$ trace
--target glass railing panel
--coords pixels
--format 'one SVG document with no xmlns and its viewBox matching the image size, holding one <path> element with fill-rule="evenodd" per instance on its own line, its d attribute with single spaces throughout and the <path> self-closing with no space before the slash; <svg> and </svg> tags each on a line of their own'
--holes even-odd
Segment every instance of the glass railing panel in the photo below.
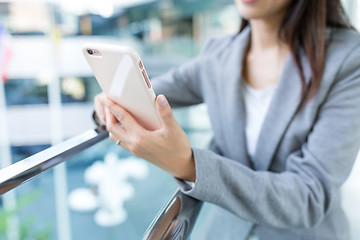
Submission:
<svg viewBox="0 0 360 240">
<path fill-rule="evenodd" d="M 80 152 L 66 160 L 66 181 L 68 194 L 66 199 L 69 209 L 71 232 L 72 239 L 116 239 L 120 237 L 124 239 L 141 239 L 149 226 L 170 198 L 177 187 L 176 183 L 172 176 L 155 166 L 134 156 L 108 139 L 106 139 Z M 57 231 L 58 226 L 56 220 L 56 205 L 54 189 L 54 170 L 50 169 L 15 189 L 18 206 L 14 211 L 18 224 L 16 228 L 19 235 L 24 236 L 29 235 L 43 239 L 58 239 Z M 191 108 L 174 110 L 175 115 L 187 134 L 194 147 L 206 147 L 211 140 L 212 134 L 206 112 L 206 107 L 203 105 Z M 2 211 L 2 225 L 10 215 Z M 0 239 L 7 234 L 0 231 Z M 21 151 L 17 151 L 18 157 L 22 156 Z M 50 161 L 48 167 L 55 165 Z M 39 156 L 47 156 L 42 152 Z"/>
<path fill-rule="evenodd" d="M 68 178 L 69 200 L 72 234 L 72 239 L 140 239 L 146 229 L 166 201 L 173 192 L 176 187 L 175 182 L 171 176 L 158 168 L 147 162 L 133 156 L 123 149 L 108 139 L 70 159 L 67 166 Z M 90 190 L 94 195 L 86 197 L 86 190 Z M 98 200 L 95 204 L 90 200 Z"/>
<path fill-rule="evenodd" d="M 56 233 L 56 224 L 55 199 L 53 190 L 54 186 L 53 175 L 53 171 L 47 171 L 42 174 L 38 177 L 27 183 L 17 187 L 15 191 L 16 197 L 15 206 L 5 210 L 5 209 L 2 200 L 0 205 L 0 239 L 11 239 L 7 237 L 10 230 L 12 236 L 18 236 L 12 239 L 27 239 L 27 237 L 32 237 L 32 239 L 55 239 L 53 233 Z M 3 200 L 10 193 L 6 193 L 0 198 Z"/>
</svg>

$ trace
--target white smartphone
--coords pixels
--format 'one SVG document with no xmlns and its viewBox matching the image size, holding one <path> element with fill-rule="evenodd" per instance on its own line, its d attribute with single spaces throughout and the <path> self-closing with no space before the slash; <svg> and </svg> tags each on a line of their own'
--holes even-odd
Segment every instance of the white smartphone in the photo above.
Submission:
<svg viewBox="0 0 360 240">
<path fill-rule="evenodd" d="M 155 101 L 156 96 L 151 86 L 148 76 L 138 53 L 130 47 L 114 45 L 93 43 L 88 43 L 83 45 L 82 51 L 93 72 L 95 77 L 104 93 L 128 111 L 137 120 L 140 125 L 149 130 L 155 130 L 161 127 L 161 123 L 156 110 Z"/>
</svg>

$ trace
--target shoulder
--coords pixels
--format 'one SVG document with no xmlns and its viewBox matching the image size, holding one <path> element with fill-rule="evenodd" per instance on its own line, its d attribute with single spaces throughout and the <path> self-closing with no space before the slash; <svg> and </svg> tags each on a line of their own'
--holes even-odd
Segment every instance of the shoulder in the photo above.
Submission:
<svg viewBox="0 0 360 240">
<path fill-rule="evenodd" d="M 332 29 L 328 29 L 327 32 L 327 39 L 329 44 L 337 45 L 341 45 L 346 44 L 355 45 L 360 43 L 360 33 L 355 30 L 342 28 L 334 28 Z"/>
<path fill-rule="evenodd" d="M 341 58 L 345 62 L 349 56 L 350 57 L 355 54 L 359 54 L 360 48 L 360 35 L 357 31 L 349 29 L 333 29 L 328 31 L 327 42 L 327 55 L 334 58 L 337 58 L 338 63 Z M 360 63 L 360 59 L 356 62 Z"/>
<path fill-rule="evenodd" d="M 326 55 L 326 68 L 330 71 L 337 69 L 336 77 L 339 81 L 347 75 L 351 74 L 360 70 L 360 35 L 357 31 L 348 29 L 333 29 L 328 32 L 328 38 Z"/>
<path fill-rule="evenodd" d="M 250 29 L 243 29 L 245 30 L 240 33 L 234 34 L 220 37 L 212 38 L 205 44 L 201 53 L 201 55 L 206 56 L 222 55 L 224 54 L 233 52 L 234 48 L 245 47 L 247 44 L 249 39 L 250 33 Z"/>
<path fill-rule="evenodd" d="M 223 51 L 224 49 L 231 48 L 238 36 L 238 34 L 234 35 L 230 35 L 219 37 L 209 39 L 204 46 L 202 52 L 203 53 L 219 52 Z"/>
</svg>

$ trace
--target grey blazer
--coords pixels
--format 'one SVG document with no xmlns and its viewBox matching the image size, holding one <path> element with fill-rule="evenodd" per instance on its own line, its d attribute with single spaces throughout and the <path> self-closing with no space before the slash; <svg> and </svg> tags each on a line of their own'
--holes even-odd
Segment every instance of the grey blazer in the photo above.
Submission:
<svg viewBox="0 0 360 240">
<path fill-rule="evenodd" d="M 241 94 L 241 80 L 242 64 L 245 47 L 249 40 L 250 27 L 239 34 L 210 41 L 199 56 L 162 76 L 153 79 L 153 86 L 157 94 L 164 93 L 172 106 L 186 106 L 206 102 L 214 133 L 214 143 L 210 150 L 193 149 L 196 168 L 196 182 L 194 187 L 179 183 L 183 192 L 195 198 L 218 205 L 213 213 L 212 224 L 205 239 L 240 239 L 247 234 L 244 229 L 245 220 L 253 224 L 255 232 L 261 239 L 349 239 L 348 223 L 340 204 L 340 188 L 350 173 L 360 145 L 360 37 L 357 32 L 343 29 L 331 30 L 327 31 L 327 42 L 326 63 L 321 85 L 316 95 L 303 108 L 299 108 L 301 97 L 301 83 L 292 56 L 288 57 L 278 83 L 276 91 L 261 130 L 254 158 L 250 159 L 246 151 L 244 104 Z M 310 70 L 307 59 L 301 50 L 302 62 L 306 79 L 309 80 Z"/>
</svg>

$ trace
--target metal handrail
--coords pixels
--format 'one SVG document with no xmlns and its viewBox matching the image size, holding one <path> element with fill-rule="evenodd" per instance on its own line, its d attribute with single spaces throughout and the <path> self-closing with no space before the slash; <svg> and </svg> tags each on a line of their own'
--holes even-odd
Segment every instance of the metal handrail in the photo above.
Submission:
<svg viewBox="0 0 360 240">
<path fill-rule="evenodd" d="M 108 132 L 101 128 L 89 130 L 77 136 L 71 138 L 59 144 L 53 146 L 45 150 L 40 152 L 0 170 L 0 195 L 1 195 L 16 187 L 43 172 L 63 162 L 71 157 L 108 137 Z"/>
<path fill-rule="evenodd" d="M 43 172 L 65 161 L 75 155 L 108 137 L 108 133 L 105 129 L 100 128 L 92 130 L 89 130 L 81 134 L 20 161 L 0 170 L 0 195 L 9 191 L 24 183 Z M 202 206 L 202 202 L 188 196 L 177 190 L 168 202 L 155 218 L 146 231 L 142 240 L 175 240 L 188 239 L 196 221 L 198 215 Z"/>
<path fill-rule="evenodd" d="M 150 225 L 143 236 L 142 240 L 177 240 L 188 239 L 190 235 L 195 224 L 197 218 L 202 206 L 203 202 L 188 196 L 184 194 L 178 189 L 165 206 L 160 212 Z"/>
</svg>

